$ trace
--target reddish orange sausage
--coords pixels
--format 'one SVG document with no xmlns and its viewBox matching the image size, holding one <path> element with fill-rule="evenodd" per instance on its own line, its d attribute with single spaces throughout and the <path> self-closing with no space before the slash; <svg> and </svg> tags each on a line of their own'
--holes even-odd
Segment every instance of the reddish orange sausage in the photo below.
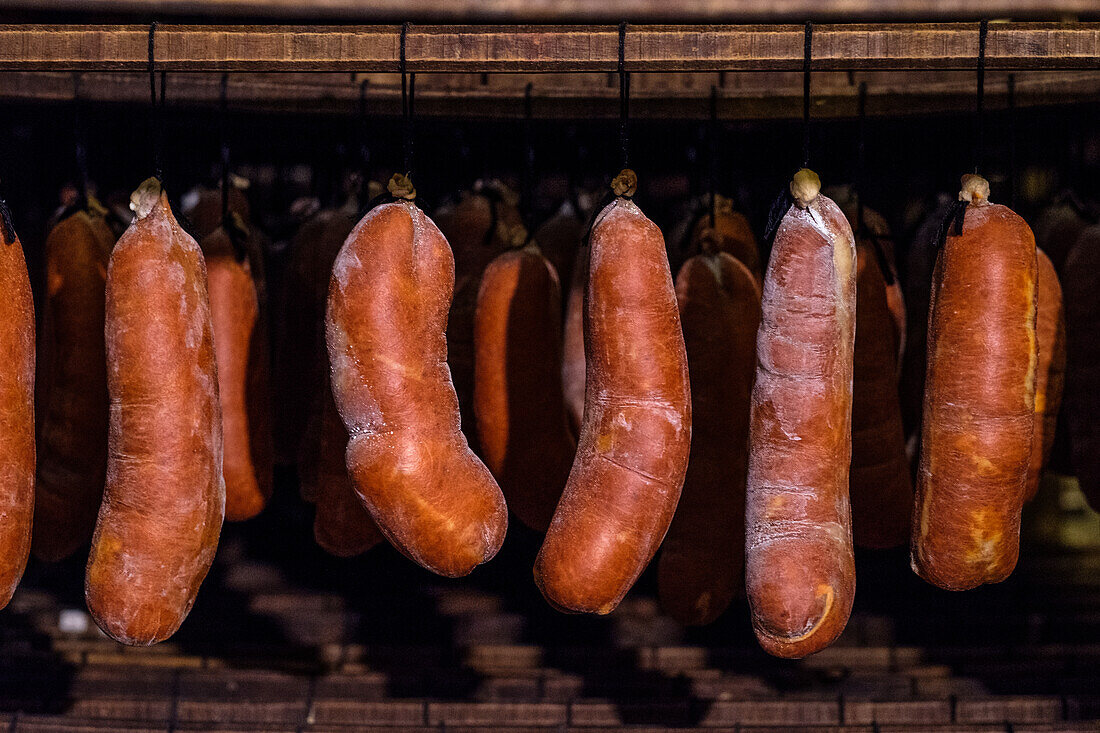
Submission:
<svg viewBox="0 0 1100 733">
<path fill-rule="evenodd" d="M 662 233 L 629 198 L 637 187 L 633 171 L 624 171 L 612 182 L 617 197 L 598 215 L 590 236 L 589 274 L 584 321 L 587 367 L 584 418 L 573 468 L 534 567 L 535 581 L 551 605 L 567 611 L 607 614 L 615 608 L 652 558 L 669 528 L 681 490 L 687 466 L 691 431 L 691 410 L 686 351 Z"/>
<path fill-rule="evenodd" d="M 483 274 L 478 295 L 474 328 L 475 361 L 474 408 L 482 456 L 499 483 L 510 508 L 526 526 L 545 533 L 571 469 L 576 446 L 567 423 L 560 379 L 561 367 L 560 287 L 555 270 L 534 243 L 502 254 L 491 262 Z"/>
<path fill-rule="evenodd" d="M 747 267 L 758 283 L 762 282 L 763 276 L 758 243 L 746 217 L 739 212 L 734 211 L 732 199 L 716 194 L 714 208 L 714 221 L 712 227 L 709 211 L 698 218 L 691 234 L 691 241 L 697 243 L 701 241 L 705 230 L 713 230 L 711 235 L 720 251 L 728 253 Z"/>
<path fill-rule="evenodd" d="M 316 467 L 305 466 L 303 454 L 317 453 L 318 432 L 306 428 L 312 423 L 318 423 L 328 378 L 326 373 L 327 359 L 324 341 L 324 316 L 333 261 L 357 221 L 357 208 L 323 209 L 304 224 L 292 239 L 283 284 L 274 374 L 275 394 L 280 395 L 275 407 L 275 451 L 281 463 L 297 463 L 300 478 Z"/>
<path fill-rule="evenodd" d="M 266 320 L 263 315 L 249 256 L 239 263 L 225 228 L 220 227 L 201 241 L 207 269 L 209 300 L 214 331 L 224 447 L 223 470 L 226 494 L 225 517 L 228 521 L 242 521 L 256 516 L 270 499 L 273 483 L 273 449 L 270 412 L 271 406 Z"/>
<path fill-rule="evenodd" d="M 107 458 L 108 404 L 105 346 L 103 337 L 106 269 L 115 238 L 103 215 L 90 209 L 78 211 L 55 225 L 46 239 L 46 289 L 40 335 L 37 378 L 39 424 L 37 434 L 38 459 L 32 551 L 41 560 L 56 561 L 68 557 L 91 538 L 102 497 Z"/>
<path fill-rule="evenodd" d="M 822 194 L 817 176 L 806 169 L 797 172 L 791 185 L 794 202 L 777 229 L 763 289 L 762 319 L 757 341 L 757 368 L 752 400 L 746 507 L 746 585 L 754 629 L 760 645 L 770 654 L 790 658 L 803 657 L 830 645 L 845 628 L 854 599 L 855 579 L 848 490 L 851 455 L 852 388 L 856 298 L 855 253 L 852 230 L 838 207 Z"/>
<path fill-rule="evenodd" d="M 587 243 L 578 253 L 567 298 L 563 331 L 562 388 L 569 423 L 574 435 L 579 435 L 584 412 L 586 367 L 584 337 L 584 295 L 588 282 L 588 271 L 589 249 Z"/>
<path fill-rule="evenodd" d="M 691 388 L 692 432 L 689 462 L 680 501 L 661 550 L 658 566 L 658 593 L 663 609 L 682 624 L 698 625 L 711 623 L 724 611 L 743 583 L 744 547 L 745 487 L 748 453 L 749 405 L 755 366 L 755 339 L 760 320 L 760 288 L 748 267 L 708 241 L 705 253 L 687 260 L 676 277 L 676 291 L 687 354 Z"/>
<path fill-rule="evenodd" d="M 361 554 L 383 541 L 383 536 L 356 493 L 346 468 L 345 451 L 349 436 L 336 410 L 330 390 L 326 390 L 319 426 L 320 436 L 315 485 L 316 507 L 314 522 L 314 537 L 318 545 L 327 552 L 338 557 L 350 557 Z"/>
<path fill-rule="evenodd" d="M 22 244 L 10 227 L 10 214 L 5 203 L 0 202 L 0 284 L 4 295 L 4 316 L 0 330 L 0 350 L 6 362 L 0 373 L 0 426 L 0 475 L 3 479 L 0 495 L 0 579 L 0 609 L 7 606 L 26 566 L 31 546 L 35 482 L 35 435 L 34 412 L 35 347 L 34 306 Z"/>
<path fill-rule="evenodd" d="M 923 579 L 946 590 L 963 590 L 1006 579 L 1018 559 L 1021 517 L 1035 420 L 1037 258 L 1034 237 L 1024 220 L 1006 207 L 988 202 L 988 183 L 978 176 L 966 175 L 960 198 L 968 201 L 961 235 L 951 226 L 934 271 L 928 337 L 928 359 L 921 454 L 912 531 L 911 561 L 914 569 Z"/>
<path fill-rule="evenodd" d="M 107 274 L 105 324 L 109 392 L 111 403 L 106 490 L 93 537 L 85 584 L 87 605 L 100 628 L 117 641 L 132 645 L 148 645 L 168 638 L 185 619 L 214 558 L 224 514 L 225 490 L 221 472 L 222 440 L 214 339 L 204 261 L 197 243 L 179 227 L 157 179 L 148 179 L 132 196 L 136 218 L 113 249 Z"/>
<path fill-rule="evenodd" d="M 852 460 L 850 478 L 850 498 L 854 543 L 860 547 L 881 548 L 901 546 L 908 542 L 913 503 L 913 492 L 906 453 L 898 388 L 898 326 L 889 306 L 887 286 L 873 244 L 857 238 L 857 299 L 853 378 L 852 434 Z"/>
<path fill-rule="evenodd" d="M 346 453 L 348 470 L 360 496 L 386 538 L 403 553 L 426 568 L 449 577 L 462 576 L 497 553 L 507 529 L 507 509 L 501 492 L 487 468 L 471 451 L 461 430 L 457 398 L 447 366 L 445 329 L 454 280 L 454 264 L 448 242 L 432 221 L 411 200 L 415 195 L 406 176 L 394 176 L 389 189 L 403 200 L 377 206 L 360 221 L 337 257 L 333 271 L 326 322 L 334 399 L 350 438 Z"/>
<path fill-rule="evenodd" d="M 1066 412 L 1070 438 L 1072 468 L 1077 476 L 1082 491 L 1093 509 L 1100 509 L 1100 418 L 1100 336 L 1100 225 L 1094 225 L 1083 230 L 1065 259 L 1062 283 L 1064 289 L 1067 345 L 1067 359 L 1065 383 Z"/>
<path fill-rule="evenodd" d="M 1050 456 L 1054 441 L 1056 424 L 1061 402 L 1066 366 L 1066 328 L 1061 286 L 1052 261 L 1041 249 L 1037 249 L 1038 281 L 1036 330 L 1038 345 L 1038 368 L 1035 381 L 1035 423 L 1025 500 L 1030 501 L 1037 493 L 1041 471 Z"/>
</svg>

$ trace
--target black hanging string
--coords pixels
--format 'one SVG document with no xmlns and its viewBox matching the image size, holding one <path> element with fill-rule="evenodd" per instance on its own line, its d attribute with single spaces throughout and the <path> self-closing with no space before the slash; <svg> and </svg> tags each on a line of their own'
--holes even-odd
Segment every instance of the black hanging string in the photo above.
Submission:
<svg viewBox="0 0 1100 733">
<path fill-rule="evenodd" d="M 810 108 L 812 47 L 813 25 L 812 21 L 806 21 L 805 25 L 804 40 L 803 83 L 803 145 L 802 168 L 808 168 L 810 160 Z"/>
<path fill-rule="evenodd" d="M 73 76 L 74 90 L 73 95 L 73 126 L 75 145 L 75 161 L 77 168 L 78 182 L 80 198 L 78 206 L 83 207 L 87 206 L 90 181 L 87 162 L 85 136 L 82 111 L 83 103 L 81 92 L 81 74 L 77 71 Z"/>
<path fill-rule="evenodd" d="M 163 71 L 161 78 L 161 89 L 160 106 L 158 107 L 155 66 L 155 32 L 159 22 L 154 20 L 150 25 L 148 37 L 148 68 L 150 88 L 151 108 L 151 117 L 153 129 L 152 137 L 154 149 L 154 173 L 157 179 L 163 181 L 163 149 L 162 112 L 164 96 L 164 85 L 165 77 Z"/>
<path fill-rule="evenodd" d="M 523 124 L 524 164 L 522 175 L 521 194 L 523 206 L 526 212 L 528 239 L 533 235 L 534 195 L 534 169 L 535 155 L 532 130 L 532 98 L 533 84 L 529 82 L 525 85 L 524 98 L 524 120 Z"/>
<path fill-rule="evenodd" d="M 977 88 L 975 128 L 975 149 L 974 174 L 978 174 L 984 161 L 984 134 L 985 130 L 984 117 L 984 97 L 986 54 L 988 27 L 988 20 L 984 19 L 980 21 L 979 32 L 979 50 L 977 64 Z"/>
<path fill-rule="evenodd" d="M 1015 74 L 1009 73 L 1007 83 L 1008 130 L 1009 144 L 1009 169 L 1008 180 L 1010 208 L 1015 210 L 1017 206 L 1017 150 L 1016 127 L 1017 123 L 1016 114 L 1015 91 L 1016 81 Z"/>
<path fill-rule="evenodd" d="M 404 170 L 411 179 L 413 164 L 413 105 L 415 85 L 415 74 L 409 75 L 407 71 L 406 46 L 407 34 L 411 23 L 405 22 L 402 26 L 400 37 L 400 48 L 399 67 L 402 84 L 403 151 L 404 159 Z"/>
<path fill-rule="evenodd" d="M 718 88 L 715 84 L 711 88 L 708 130 L 709 165 L 708 170 L 709 218 L 709 224 L 710 228 L 715 228 L 716 200 L 716 186 L 718 159 Z"/>
<path fill-rule="evenodd" d="M 620 89 L 620 133 L 621 155 L 621 168 L 625 169 L 629 167 L 629 105 L 630 83 L 629 73 L 625 68 L 625 45 L 627 22 L 623 20 L 619 25 L 618 48 L 618 73 Z"/>
</svg>

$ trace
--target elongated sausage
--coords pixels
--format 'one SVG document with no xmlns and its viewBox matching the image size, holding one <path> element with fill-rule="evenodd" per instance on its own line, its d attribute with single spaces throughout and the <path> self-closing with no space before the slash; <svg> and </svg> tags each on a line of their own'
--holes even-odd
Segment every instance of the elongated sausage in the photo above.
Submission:
<svg viewBox="0 0 1100 733">
<path fill-rule="evenodd" d="M 226 493 L 225 518 L 229 521 L 242 521 L 256 516 L 271 498 L 273 483 L 273 448 L 267 326 L 253 274 L 250 256 L 239 262 L 227 231 L 223 225 L 200 242 L 206 263 L 211 314 L 214 332 L 224 445 L 223 472 Z M 238 222 L 238 236 L 248 238 L 248 231 Z"/>
<path fill-rule="evenodd" d="M 758 283 L 762 282 L 763 276 L 758 243 L 746 217 L 741 213 L 734 210 L 732 200 L 719 194 L 715 194 L 714 221 L 711 226 L 709 209 L 700 215 L 694 225 L 691 234 L 691 240 L 696 244 L 702 240 L 704 230 L 709 229 L 713 230 L 711 236 L 717 244 L 719 251 L 730 254 L 747 267 Z M 689 251 L 698 252 L 698 248 L 693 246 Z"/>
<path fill-rule="evenodd" d="M 1100 225 L 1094 225 L 1083 230 L 1065 260 L 1062 282 L 1065 300 L 1067 355 L 1065 386 L 1066 413 L 1070 439 L 1072 467 L 1078 479 L 1082 491 L 1094 510 L 1100 509 L 1100 393 Z"/>
<path fill-rule="evenodd" d="M 1054 442 L 1057 419 L 1061 403 L 1066 367 L 1066 328 L 1061 285 L 1052 262 L 1042 249 L 1037 249 L 1038 281 L 1036 330 L 1038 345 L 1038 366 L 1035 382 L 1035 424 L 1025 500 L 1030 501 L 1037 493 L 1041 471 L 1050 457 Z"/>
<path fill-rule="evenodd" d="M 560 285 L 552 264 L 544 257 L 536 243 L 498 255 L 484 271 L 478 295 L 474 328 L 475 360 L 474 406 L 482 457 L 498 481 L 509 507 L 526 526 L 543 533 L 547 529 L 569 474 L 576 446 L 568 426 L 560 380 L 561 366 Z"/>
<path fill-rule="evenodd" d="M 896 321 L 889 306 L 887 288 L 880 262 L 871 242 L 857 238 L 857 268 L 856 329 L 854 353 L 852 424 L 852 460 L 850 478 L 850 498 L 854 543 L 861 547 L 886 548 L 904 545 L 908 542 L 912 514 L 913 492 L 906 453 L 897 380 L 900 338 Z"/>
<path fill-rule="evenodd" d="M 584 334 L 584 297 L 588 282 L 589 250 L 587 242 L 578 253 L 566 302 L 563 331 L 562 384 L 564 400 L 569 423 L 574 435 L 580 434 L 585 402 L 585 390 L 586 368 Z"/>
<path fill-rule="evenodd" d="M 584 324 L 587 369 L 584 417 L 573 467 L 534 567 L 535 581 L 550 604 L 562 610 L 605 614 L 614 609 L 650 561 L 668 530 L 682 487 L 687 466 L 691 432 L 691 412 L 687 359 L 662 233 L 630 199 L 638 182 L 633 172 L 625 169 L 612 183 L 616 197 L 597 217 L 590 236 L 589 275 L 585 301 Z"/>
<path fill-rule="evenodd" d="M 358 219 L 358 206 L 322 210 L 305 222 L 292 239 L 284 277 L 274 373 L 275 394 L 279 395 L 275 410 L 275 449 L 280 463 L 297 463 L 300 477 L 316 467 L 303 464 L 303 457 L 317 452 L 318 432 L 306 429 L 311 423 L 318 424 L 327 382 L 327 357 L 324 340 L 324 316 L 333 262 Z"/>
<path fill-rule="evenodd" d="M 107 264 L 115 238 L 100 209 L 88 207 L 65 218 L 52 229 L 46 239 L 46 294 L 38 343 L 38 389 L 37 473 L 32 551 L 41 560 L 56 561 L 68 557 L 91 538 L 102 497 L 107 458 L 108 402 L 104 329 L 105 287 Z"/>
<path fill-rule="evenodd" d="M 492 259 L 509 248 L 523 243 L 528 236 L 517 207 L 518 196 L 498 181 L 477 181 L 472 192 L 466 192 L 454 207 L 441 207 L 436 217 L 443 235 L 453 248 L 455 267 L 455 286 L 447 324 L 447 358 L 460 406 L 462 425 L 470 442 L 477 448 L 476 420 L 473 409 L 474 357 L 473 331 L 477 296 L 482 273 Z"/>
<path fill-rule="evenodd" d="M 0 476 L 4 477 L 0 491 L 0 602 L 0 609 L 7 606 L 26 566 L 31 546 L 35 480 L 35 434 L 34 411 L 35 348 L 34 307 L 22 244 L 11 227 L 11 217 L 6 204 L 0 200 L 0 286 L 4 295 L 4 316 L 0 333 L 0 350 L 6 362 L 0 373 L 0 428 Z"/>
<path fill-rule="evenodd" d="M 681 497 L 660 554 L 657 579 L 661 606 L 676 620 L 689 626 L 712 623 L 726 608 L 743 583 L 744 552 L 745 485 L 748 455 L 749 406 L 755 367 L 755 339 L 760 320 L 761 289 L 750 270 L 709 238 L 701 246 L 705 252 L 686 261 L 676 276 L 676 290 L 689 367 L 692 414 L 692 431 L 689 461 Z"/>
<path fill-rule="evenodd" d="M 793 200 L 776 233 L 763 289 L 762 318 L 757 340 L 757 368 L 752 400 L 746 507 L 746 585 L 754 629 L 760 645 L 770 654 L 790 658 L 804 657 L 829 645 L 844 629 L 852 608 L 855 580 L 848 487 L 851 447 L 852 390 L 856 295 L 854 242 L 851 228 L 838 207 L 820 192 L 820 181 L 814 172 L 802 169 L 790 184 Z"/>
<path fill-rule="evenodd" d="M 166 639 L 181 625 L 214 558 L 224 516 L 225 490 L 222 475 L 222 439 L 215 348 L 204 261 L 197 243 L 179 227 L 157 179 L 147 179 L 131 197 L 136 218 L 113 249 L 107 274 L 105 327 L 110 415 L 106 490 L 93 537 L 85 584 L 87 606 L 100 628 L 117 641 L 132 645 L 147 645 Z"/>
<path fill-rule="evenodd" d="M 1007 207 L 988 202 L 989 183 L 977 175 L 963 176 L 960 200 L 969 201 L 960 235 L 952 224 L 935 266 L 928 333 L 928 359 L 920 465 L 918 471 L 911 544 L 911 559 L 914 570 L 925 580 L 946 590 L 963 590 L 1006 579 L 1015 566 L 1019 551 L 1020 523 L 1034 428 L 1035 379 L 1037 370 L 1036 325 L 1037 260 L 1034 239 L 1026 222 Z"/>
<path fill-rule="evenodd" d="M 327 386 L 319 422 L 320 438 L 315 480 L 316 509 L 313 528 L 315 541 L 325 551 L 338 557 L 350 557 L 361 554 L 383 541 L 383 536 L 357 495 L 347 471 L 344 452 L 348 442 L 348 434 L 337 411 L 331 393 Z"/>
<path fill-rule="evenodd" d="M 406 176 L 395 175 L 388 188 L 400 200 L 375 207 L 360 221 L 335 260 L 326 320 L 334 399 L 350 438 L 347 448 L 347 465 L 356 489 L 383 534 L 398 549 L 424 567 L 450 578 L 465 575 L 497 553 L 507 529 L 507 511 L 503 496 L 489 471 L 470 449 L 460 427 L 457 397 L 447 368 L 445 327 L 454 281 L 454 265 L 448 242 L 433 222 L 414 204 L 415 192 Z"/>
</svg>

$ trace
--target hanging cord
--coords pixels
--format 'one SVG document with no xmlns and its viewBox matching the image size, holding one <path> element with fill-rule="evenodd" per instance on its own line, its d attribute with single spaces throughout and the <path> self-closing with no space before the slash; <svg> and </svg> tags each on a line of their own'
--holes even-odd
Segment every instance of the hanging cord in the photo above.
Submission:
<svg viewBox="0 0 1100 733">
<path fill-rule="evenodd" d="M 630 77 L 625 68 L 625 45 L 627 25 L 627 21 L 622 21 L 619 25 L 618 48 L 618 73 L 620 89 L 620 133 L 621 155 L 621 169 L 629 168 L 629 111 Z"/>
<path fill-rule="evenodd" d="M 1009 142 L 1009 169 L 1008 180 L 1010 209 L 1016 210 L 1017 205 L 1017 139 L 1016 130 L 1017 126 L 1015 92 L 1016 78 L 1014 73 L 1009 73 L 1007 83 L 1008 132 Z"/>
<path fill-rule="evenodd" d="M 522 173 L 521 192 L 521 200 L 522 206 L 526 213 L 525 222 L 528 234 L 526 239 L 529 242 L 533 236 L 535 207 L 534 202 L 534 171 L 535 155 L 532 130 L 532 99 L 533 83 L 529 82 L 525 85 L 524 98 L 524 119 L 523 123 L 524 165 Z"/>
<path fill-rule="evenodd" d="M 708 149 L 709 159 L 708 164 L 709 225 L 711 229 L 715 228 L 716 208 L 716 185 L 718 161 L 718 88 L 715 84 L 711 88 L 708 130 Z"/>
<path fill-rule="evenodd" d="M 866 116 L 867 86 L 866 82 L 860 82 L 858 89 L 857 116 L 858 123 L 857 166 L 855 178 L 856 220 L 856 235 L 870 241 L 877 264 L 887 286 L 893 285 L 896 279 L 887 257 L 883 237 L 867 226 L 862 193 L 866 186 Z"/>
<path fill-rule="evenodd" d="M 228 73 L 223 73 L 221 78 L 219 104 L 221 176 L 220 186 L 221 190 L 221 215 L 222 226 L 228 236 L 238 262 L 243 262 L 248 255 L 245 243 L 248 233 L 239 217 L 230 208 L 230 190 L 232 185 L 230 176 L 231 164 L 229 133 L 228 96 Z"/>
<path fill-rule="evenodd" d="M 985 131 L 984 114 L 984 98 L 986 54 L 988 27 L 988 20 L 984 19 L 980 21 L 979 32 L 979 50 L 977 64 L 977 84 L 975 130 L 975 147 L 974 174 L 979 173 L 984 162 L 984 135 Z"/>
<path fill-rule="evenodd" d="M 74 91 L 73 95 L 73 126 L 75 145 L 75 160 L 77 168 L 78 182 L 80 199 L 77 205 L 81 208 L 87 208 L 89 199 L 88 194 L 90 180 L 87 163 L 86 144 L 82 112 L 83 102 L 81 92 L 81 75 L 78 71 L 73 74 Z"/>
<path fill-rule="evenodd" d="M 400 52 L 399 67 L 402 84 L 402 107 L 404 168 L 406 176 L 411 178 L 413 166 L 414 153 L 413 144 L 413 134 L 415 78 L 415 74 L 407 74 L 406 41 L 410 23 L 405 22 L 402 26 L 400 38 Z"/>
<path fill-rule="evenodd" d="M 988 29 L 988 20 L 983 19 L 979 26 L 979 48 L 977 64 L 976 114 L 975 121 L 975 158 L 974 173 L 978 174 L 984 158 L 984 94 L 986 45 Z M 947 212 L 938 229 L 935 242 L 935 250 L 941 250 L 953 226 L 956 237 L 962 234 L 968 201 L 960 199 L 954 202 Z"/>
<path fill-rule="evenodd" d="M 810 160 L 810 141 L 811 75 L 813 23 L 806 20 L 804 36 L 803 85 L 802 165 L 802 169 L 808 169 Z M 794 202 L 789 186 L 785 186 L 777 196 L 770 208 L 764 234 L 764 242 L 772 242 L 781 222 Z"/>
<path fill-rule="evenodd" d="M 810 160 L 810 115 L 812 47 L 813 25 L 812 21 L 806 21 L 805 25 L 804 38 L 803 85 L 803 145 L 802 168 L 808 168 Z"/>
<path fill-rule="evenodd" d="M 165 72 L 161 73 L 161 90 L 159 107 L 156 86 L 155 51 L 155 34 L 158 22 L 154 20 L 150 25 L 148 37 L 148 67 L 152 116 L 152 138 L 154 149 L 154 173 L 157 179 L 163 183 L 163 131 L 162 127 L 163 119 Z"/>
</svg>

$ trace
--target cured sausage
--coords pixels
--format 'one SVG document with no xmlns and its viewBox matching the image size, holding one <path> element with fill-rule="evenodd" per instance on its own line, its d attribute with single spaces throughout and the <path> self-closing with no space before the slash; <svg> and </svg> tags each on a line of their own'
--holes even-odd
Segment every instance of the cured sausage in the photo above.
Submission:
<svg viewBox="0 0 1100 733">
<path fill-rule="evenodd" d="M 301 227 L 292 239 L 284 277 L 274 373 L 275 393 L 279 395 L 275 415 L 275 451 L 281 463 L 297 463 L 300 477 L 316 467 L 307 467 L 303 462 L 304 454 L 316 454 L 318 433 L 306 427 L 312 423 L 319 423 L 324 391 L 328 382 L 324 334 L 324 316 L 333 261 L 358 219 L 358 205 L 319 211 Z M 302 482 L 303 491 L 308 482 Z"/>
<path fill-rule="evenodd" d="M 790 189 L 794 202 L 779 224 L 764 281 L 761 323 L 757 340 L 757 367 L 751 405 L 750 447 L 746 504 L 746 587 L 756 637 L 766 653 L 789 658 L 803 657 L 829 645 L 844 630 L 853 604 L 855 581 L 848 489 L 851 448 L 852 389 L 856 296 L 854 240 L 851 228 L 839 208 L 820 192 L 820 181 L 814 172 L 804 169 L 795 174 Z"/>
<path fill-rule="evenodd" d="M 762 283 L 763 275 L 759 251 L 759 246 L 746 217 L 733 209 L 733 200 L 719 194 L 715 194 L 713 227 L 711 224 L 709 208 L 697 217 L 690 235 L 692 245 L 688 251 L 698 252 L 698 243 L 702 241 L 704 231 L 710 228 L 713 232 L 711 235 L 719 250 L 728 253 L 746 266 L 758 283 Z"/>
<path fill-rule="evenodd" d="M 563 393 L 568 420 L 574 435 L 579 435 L 583 418 L 585 398 L 585 385 L 586 371 L 584 333 L 584 298 L 588 280 L 589 247 L 586 242 L 578 253 L 567 298 L 563 331 L 562 381 Z"/>
<path fill-rule="evenodd" d="M 224 515 L 225 491 L 222 475 L 222 437 L 215 348 L 204 261 L 197 243 L 179 227 L 158 180 L 150 178 L 131 196 L 136 218 L 112 251 L 107 275 L 105 325 L 110 411 L 106 488 L 93 537 L 85 584 L 87 606 L 100 628 L 117 641 L 131 645 L 148 645 L 168 638 L 184 621 L 215 555 Z"/>
<path fill-rule="evenodd" d="M 668 530 L 682 487 L 687 466 L 691 432 L 691 412 L 687 357 L 662 233 L 631 200 L 638 182 L 632 170 L 624 170 L 612 183 L 616 198 L 597 216 L 590 237 L 589 275 L 583 314 L 587 365 L 584 419 L 570 476 L 534 566 L 535 581 L 550 604 L 562 610 L 605 614 L 614 609 L 650 561 Z"/>
<path fill-rule="evenodd" d="M 1043 250 L 1037 248 L 1038 282 L 1036 329 L 1038 345 L 1038 368 L 1035 381 L 1035 424 L 1025 500 L 1030 501 L 1037 493 L 1041 471 L 1050 457 L 1054 442 L 1056 423 L 1060 408 L 1066 368 L 1066 328 L 1061 286 L 1053 264 Z"/>
<path fill-rule="evenodd" d="M 460 406 L 462 424 L 469 440 L 476 446 L 477 437 L 473 410 L 474 354 L 473 332 L 477 296 L 482 273 L 492 259 L 509 248 L 521 245 L 528 237 L 518 209 L 518 196 L 498 181 L 478 181 L 471 192 L 464 193 L 457 205 L 441 208 L 436 217 L 442 234 L 453 248 L 455 267 L 455 287 L 447 324 L 447 358 Z"/>
<path fill-rule="evenodd" d="M 1072 467 L 1079 480 L 1080 488 L 1094 510 L 1100 509 L 1100 422 L 1097 418 L 1100 413 L 1100 225 L 1094 225 L 1083 230 L 1066 258 L 1062 282 L 1064 293 L 1067 345 L 1067 359 L 1065 383 L 1065 401 L 1070 440 Z"/>
<path fill-rule="evenodd" d="M 581 192 L 574 199 L 565 201 L 556 213 L 541 224 L 535 232 L 534 237 L 546 259 L 552 264 L 563 287 L 568 286 L 573 280 L 573 272 L 588 231 L 587 219 L 590 207 L 588 194 Z"/>
<path fill-rule="evenodd" d="M 561 365 L 560 286 L 556 272 L 535 243 L 499 255 L 485 270 L 478 294 L 474 332 L 475 356 L 474 408 L 482 457 L 500 485 L 509 507 L 526 526 L 543 533 L 547 529 L 570 471 L 576 446 L 568 426 L 560 381 Z"/>
<path fill-rule="evenodd" d="M 69 556 L 91 539 L 102 496 L 107 458 L 108 402 L 104 332 L 105 285 L 107 264 L 115 239 L 101 209 L 93 204 L 62 219 L 46 238 L 46 289 L 38 348 L 38 389 L 37 472 L 32 550 L 37 558 L 53 562 Z"/>
<path fill-rule="evenodd" d="M 0 475 L 5 479 L 0 489 L 0 573 L 0 609 L 7 606 L 26 566 L 31 546 L 35 480 L 35 435 L 34 412 L 35 348 L 34 308 L 29 278 L 21 242 L 11 227 L 11 216 L 6 204 L 0 200 L 0 286 L 4 295 L 4 312 L 3 327 L 0 331 L 0 353 L 4 354 L 5 364 L 0 373 L 0 403 L 3 428 L 0 432 Z"/>
<path fill-rule="evenodd" d="M 200 241 L 221 226 L 224 214 L 220 184 L 213 188 L 198 186 L 185 193 L 181 200 L 181 211 L 195 236 Z M 249 180 L 231 173 L 228 201 L 228 211 L 238 215 L 246 225 L 251 225 L 251 212 L 249 202 L 245 192 L 249 187 Z"/>
<path fill-rule="evenodd" d="M 210 308 L 214 332 L 224 445 L 223 468 L 226 495 L 225 518 L 229 521 L 242 521 L 256 516 L 271 498 L 273 482 L 273 441 L 271 429 L 271 401 L 266 323 L 252 269 L 252 257 L 238 260 L 226 226 L 221 226 L 199 243 L 206 262 Z M 239 220 L 233 224 L 239 237 L 248 238 L 249 232 Z"/>
<path fill-rule="evenodd" d="M 325 551 L 338 557 L 350 557 L 361 554 L 382 542 L 384 538 L 356 493 L 346 468 L 345 451 L 349 437 L 337 411 L 327 384 L 319 420 L 319 442 L 314 491 L 316 509 L 313 528 L 315 541 Z"/>
<path fill-rule="evenodd" d="M 856 297 L 856 326 L 853 374 L 852 437 L 852 459 L 850 479 L 850 498 L 854 543 L 861 547 L 886 548 L 904 545 L 908 542 L 912 514 L 913 492 L 906 453 L 897 380 L 899 335 L 896 321 L 889 307 L 887 287 L 875 245 L 857 237 Z"/>
<path fill-rule="evenodd" d="M 928 359 L 921 452 L 911 539 L 911 559 L 914 570 L 928 582 L 948 590 L 963 590 L 1006 579 L 1018 559 L 1021 513 L 1025 493 L 1035 418 L 1037 260 L 1034 239 L 1026 222 L 1007 207 L 988 202 L 989 183 L 977 175 L 965 175 L 959 200 L 968 202 L 960 235 L 952 223 L 934 269 L 928 336 Z"/>
<path fill-rule="evenodd" d="M 743 582 L 744 552 L 745 485 L 748 455 L 749 406 L 755 367 L 755 339 L 760 320 L 761 289 L 749 269 L 709 237 L 701 245 L 703 253 L 687 260 L 676 277 L 676 291 L 687 354 L 691 388 L 692 430 L 690 454 L 682 494 L 658 560 L 658 592 L 662 607 L 676 620 L 687 625 L 710 624 L 724 611 Z"/>
<path fill-rule="evenodd" d="M 350 437 L 346 454 L 348 470 L 358 493 L 386 538 L 411 559 L 438 574 L 459 577 L 491 558 L 501 546 L 507 527 L 507 511 L 503 496 L 489 471 L 470 449 L 460 427 L 457 397 L 447 368 L 445 329 L 454 280 L 453 258 L 446 239 L 432 221 L 414 204 L 415 192 L 406 176 L 395 175 L 388 187 L 398 200 L 375 207 L 359 222 L 338 255 L 333 270 L 326 321 L 334 400 Z"/>
</svg>

